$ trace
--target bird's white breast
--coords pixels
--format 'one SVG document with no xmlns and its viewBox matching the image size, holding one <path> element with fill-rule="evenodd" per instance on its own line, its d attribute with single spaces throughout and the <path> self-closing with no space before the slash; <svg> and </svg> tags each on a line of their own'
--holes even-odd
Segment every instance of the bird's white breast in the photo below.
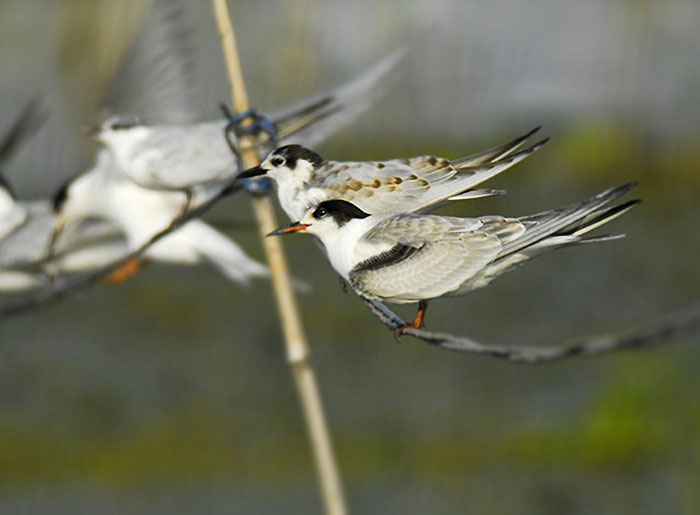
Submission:
<svg viewBox="0 0 700 515">
<path fill-rule="evenodd" d="M 376 217 L 370 217 L 363 219 L 353 220 L 332 231 L 319 235 L 327 251 L 329 260 L 334 268 L 344 279 L 348 280 L 350 271 L 360 263 L 389 249 L 391 245 L 385 243 L 381 244 L 374 244 L 366 241 L 363 237 L 380 219 Z"/>
</svg>

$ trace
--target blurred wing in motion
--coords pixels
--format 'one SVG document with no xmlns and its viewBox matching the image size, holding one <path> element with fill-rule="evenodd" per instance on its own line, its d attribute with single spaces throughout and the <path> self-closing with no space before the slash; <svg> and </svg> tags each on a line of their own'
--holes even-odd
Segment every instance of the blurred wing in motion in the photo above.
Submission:
<svg viewBox="0 0 700 515">
<path fill-rule="evenodd" d="M 279 138 L 286 144 L 298 144 L 312 148 L 320 144 L 330 135 L 351 123 L 367 110 L 382 96 L 386 94 L 392 84 L 402 77 L 400 66 L 406 59 L 406 50 L 398 50 L 388 56 L 361 75 L 350 82 L 326 93 L 320 94 L 290 105 L 277 112 L 272 112 L 271 117 L 277 126 Z"/>
<path fill-rule="evenodd" d="M 193 68 L 194 64 L 193 31 L 186 21 L 186 2 L 179 0 L 157 0 L 145 18 L 139 33 L 124 58 L 101 103 L 103 107 L 111 113 L 137 115 L 152 124 L 182 124 L 195 121 Z"/>
<path fill-rule="evenodd" d="M 0 142 L 0 177 L 2 174 L 2 169 L 17 150 L 29 140 L 33 134 L 37 132 L 44 124 L 48 116 L 44 111 L 40 110 L 38 97 L 30 101 L 16 118 L 11 127 L 8 129 Z"/>
</svg>

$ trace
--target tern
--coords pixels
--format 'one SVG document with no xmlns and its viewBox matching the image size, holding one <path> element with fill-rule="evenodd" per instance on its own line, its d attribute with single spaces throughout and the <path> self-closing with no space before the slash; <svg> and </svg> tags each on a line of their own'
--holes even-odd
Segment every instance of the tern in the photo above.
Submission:
<svg viewBox="0 0 700 515">
<path fill-rule="evenodd" d="M 71 273 L 102 267 L 124 255 L 126 248 L 120 232 L 112 226 L 96 221 L 87 221 L 73 226 L 57 243 L 55 256 L 47 262 L 49 246 L 54 230 L 51 203 L 47 200 L 17 200 L 9 183 L 0 170 L 0 293 L 15 292 L 43 287 L 52 275 Z M 0 141 L 0 168 L 4 168 L 10 158 L 46 120 L 46 115 L 39 107 L 39 103 L 36 99 L 27 104 Z"/>
<path fill-rule="evenodd" d="M 117 169 L 138 185 L 148 189 L 189 191 L 195 189 L 204 193 L 204 201 L 230 183 L 240 171 L 236 165 L 236 159 L 225 138 L 225 131 L 228 121 L 224 119 L 196 123 L 174 124 L 149 124 L 138 116 L 118 115 L 109 118 L 99 125 L 89 128 L 86 132 L 94 136 L 111 154 Z M 301 101 L 272 114 L 271 118 L 282 140 L 286 143 L 318 144 L 336 131 L 352 121 L 368 108 L 375 99 L 386 90 L 387 83 L 397 75 L 397 67 L 403 58 L 403 52 L 395 52 L 356 78 L 330 92 Z"/>
<path fill-rule="evenodd" d="M 387 212 L 419 212 L 449 200 L 461 200 L 503 193 L 499 190 L 473 189 L 478 185 L 518 163 L 543 146 L 549 139 L 544 139 L 521 151 L 515 152 L 525 141 L 537 131 L 539 127 L 524 135 L 497 147 L 476 154 L 451 161 L 440 157 L 427 156 L 381 161 L 355 162 L 326 161 L 314 151 L 299 145 L 285 145 L 275 150 L 259 165 L 243 172 L 239 177 L 248 178 L 264 175 L 274 180 L 277 184 L 279 201 L 283 209 L 292 220 L 298 220 L 312 207 L 326 200 L 339 199 L 351 202 L 360 209 L 372 214 Z"/>
<path fill-rule="evenodd" d="M 399 333 L 409 327 L 418 328 L 422 326 L 428 300 L 440 297 L 462 295 L 487 285 L 495 278 L 527 260 L 546 251 L 586 242 L 605 241 L 621 236 L 583 237 L 586 233 L 620 216 L 637 204 L 638 199 L 611 206 L 609 204 L 630 190 L 636 183 L 629 183 L 604 191 L 588 200 L 562 208 L 522 217 L 486 216 L 467 218 L 406 213 L 371 215 L 346 200 L 325 200 L 307 212 L 299 221 L 273 231 L 270 236 L 298 232 L 310 233 L 321 240 L 333 267 L 358 294 L 368 299 L 392 303 L 420 303 L 415 321 L 400 328 Z"/>
<path fill-rule="evenodd" d="M 137 251 L 154 236 L 167 228 L 181 213 L 188 201 L 185 193 L 174 191 L 156 191 L 141 187 L 129 180 L 117 171 L 111 153 L 102 148 L 97 155 L 97 162 L 92 169 L 66 184 L 55 194 L 52 206 L 59 234 L 65 226 L 93 217 L 105 218 L 115 224 L 124 232 L 129 252 Z M 191 220 L 150 246 L 145 254 L 146 259 L 179 264 L 211 263 L 228 278 L 236 282 L 245 283 L 252 277 L 266 277 L 268 273 L 266 267 L 247 256 L 235 242 L 201 220 Z M 134 260 L 124 269 L 125 275 L 116 277 L 124 279 L 139 269 Z"/>
</svg>

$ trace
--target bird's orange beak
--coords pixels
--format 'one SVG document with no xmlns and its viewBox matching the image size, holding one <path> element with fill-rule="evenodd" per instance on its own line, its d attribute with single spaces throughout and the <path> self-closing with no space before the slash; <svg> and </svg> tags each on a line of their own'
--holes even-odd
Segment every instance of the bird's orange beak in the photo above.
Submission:
<svg viewBox="0 0 700 515">
<path fill-rule="evenodd" d="M 311 224 L 302 224 L 299 222 L 295 222 L 293 223 L 279 228 L 274 231 L 270 232 L 267 236 L 276 236 L 290 233 L 295 232 L 303 231 L 307 229 Z"/>
<path fill-rule="evenodd" d="M 86 125 L 81 127 L 80 132 L 83 136 L 94 137 L 100 132 L 100 126 L 98 125 Z"/>
</svg>

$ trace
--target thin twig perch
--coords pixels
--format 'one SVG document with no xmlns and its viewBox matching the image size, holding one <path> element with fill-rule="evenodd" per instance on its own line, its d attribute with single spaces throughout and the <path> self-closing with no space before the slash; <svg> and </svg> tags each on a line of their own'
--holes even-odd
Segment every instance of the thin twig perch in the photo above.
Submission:
<svg viewBox="0 0 700 515">
<path fill-rule="evenodd" d="M 585 356 L 606 353 L 626 349 L 638 349 L 669 342 L 674 339 L 689 335 L 697 335 L 700 330 L 700 303 L 667 315 L 651 326 L 623 335 L 608 335 L 583 337 L 555 346 L 538 346 L 483 344 L 470 338 L 443 333 L 431 332 L 420 329 L 408 328 L 403 333 L 444 349 L 461 352 L 485 355 L 509 361 L 514 363 L 531 364 L 549 362 L 577 356 Z M 370 309 L 389 329 L 394 330 L 405 323 L 402 319 L 382 304 L 362 297 Z"/>
<path fill-rule="evenodd" d="M 273 208 L 269 197 L 254 197 L 253 202 L 264 247 L 266 252 L 286 343 L 287 358 L 292 369 L 306 419 L 327 514 L 340 515 L 347 513 L 340 476 L 333 452 L 315 375 L 310 363 L 309 351 L 292 288 L 285 257 L 280 240 L 275 238 L 266 238 L 265 235 L 277 227 Z M 216 17 L 232 90 L 234 110 L 239 114 L 249 108 L 233 27 L 226 0 L 212 0 Z M 241 157 L 245 167 L 251 167 L 260 163 L 254 144 L 247 144 L 241 141 Z"/>
</svg>

